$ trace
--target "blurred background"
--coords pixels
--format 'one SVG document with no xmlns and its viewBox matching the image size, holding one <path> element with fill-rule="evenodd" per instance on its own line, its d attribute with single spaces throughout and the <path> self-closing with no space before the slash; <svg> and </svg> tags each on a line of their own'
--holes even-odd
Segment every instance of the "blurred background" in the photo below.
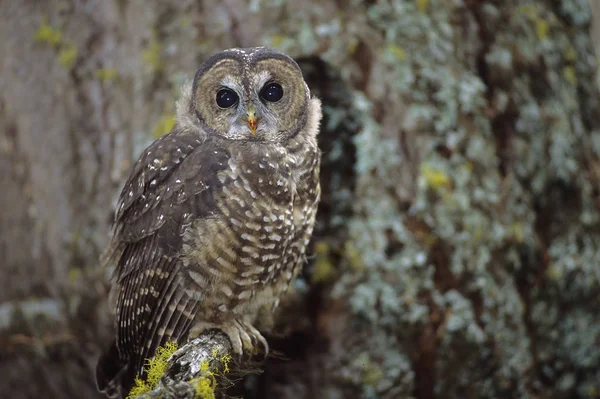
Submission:
<svg viewBox="0 0 600 399">
<path fill-rule="evenodd" d="M 269 343 L 288 358 L 268 360 L 263 373 L 239 384 L 237 394 L 252 398 L 598 398 L 600 391 L 600 101 L 597 57 L 600 37 L 600 0 L 332 0 L 310 1 L 263 0 L 129 1 L 124 0 L 0 1 L 0 398 L 98 398 L 93 377 L 95 361 L 112 334 L 106 299 L 109 275 L 97 261 L 107 241 L 117 195 L 133 163 L 145 146 L 171 129 L 180 86 L 208 55 L 223 48 L 268 45 L 287 52 L 300 62 L 313 93 L 323 99 L 325 116 L 321 133 L 323 198 L 309 261 Z"/>
</svg>

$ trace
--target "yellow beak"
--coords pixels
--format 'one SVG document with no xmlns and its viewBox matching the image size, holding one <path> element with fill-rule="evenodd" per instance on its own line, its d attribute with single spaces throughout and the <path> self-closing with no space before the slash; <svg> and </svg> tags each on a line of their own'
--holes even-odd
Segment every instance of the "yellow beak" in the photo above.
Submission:
<svg viewBox="0 0 600 399">
<path fill-rule="evenodd" d="M 247 113 L 247 121 L 253 135 L 255 135 L 258 122 L 258 120 L 256 117 L 255 113 L 255 109 L 253 105 L 250 105 L 248 110 Z"/>
</svg>

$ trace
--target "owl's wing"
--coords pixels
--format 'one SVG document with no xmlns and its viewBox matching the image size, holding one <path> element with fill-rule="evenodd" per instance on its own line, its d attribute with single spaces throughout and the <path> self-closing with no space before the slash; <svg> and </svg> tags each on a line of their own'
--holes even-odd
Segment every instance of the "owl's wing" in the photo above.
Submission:
<svg viewBox="0 0 600 399">
<path fill-rule="evenodd" d="M 134 377 L 142 370 L 145 359 L 153 355 L 157 347 L 169 340 L 177 340 L 187 334 L 198 302 L 187 297 L 183 289 L 178 289 L 177 272 L 180 264 L 177 256 L 183 244 L 183 231 L 196 219 L 215 216 L 219 214 L 212 192 L 222 184 L 217 177 L 218 172 L 227 164 L 228 154 L 225 150 L 218 148 L 210 141 L 202 142 L 191 132 L 180 131 L 176 126 L 173 132 L 160 138 L 147 148 L 134 166 L 132 173 L 125 185 L 118 203 L 113 241 L 113 259 L 116 264 L 115 284 L 117 337 L 116 348 L 111 349 L 99 362 L 97 370 L 98 388 L 106 387 L 116 378 L 121 379 L 125 390 L 129 389 Z"/>
</svg>

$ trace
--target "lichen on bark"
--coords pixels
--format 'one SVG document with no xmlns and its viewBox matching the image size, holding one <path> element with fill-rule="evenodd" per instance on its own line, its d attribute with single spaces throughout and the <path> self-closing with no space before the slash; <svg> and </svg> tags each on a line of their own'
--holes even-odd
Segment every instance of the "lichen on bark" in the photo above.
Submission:
<svg viewBox="0 0 600 399">
<path fill-rule="evenodd" d="M 286 357 L 270 357 L 263 366 L 264 373 L 237 384 L 235 393 L 277 398 L 340 397 L 380 398 L 545 397 L 595 397 L 600 391 L 600 302 L 600 193 L 598 65 L 590 36 L 591 6 L 584 0 L 498 1 L 397 0 L 300 2 L 280 0 L 176 2 L 54 1 L 45 3 L 2 2 L 0 64 L 0 166 L 5 205 L 0 212 L 1 300 L 0 341 L 0 391 L 15 397 L 93 397 L 92 367 L 111 330 L 105 301 L 108 273 L 99 270 L 97 260 L 105 242 L 116 196 L 138 152 L 169 128 L 179 88 L 208 54 L 227 47 L 267 44 L 287 52 L 299 61 L 313 92 L 323 99 L 325 116 L 321 133 L 323 198 L 309 262 L 281 314 L 269 343 Z M 30 304 L 42 304 L 37 313 Z"/>
</svg>

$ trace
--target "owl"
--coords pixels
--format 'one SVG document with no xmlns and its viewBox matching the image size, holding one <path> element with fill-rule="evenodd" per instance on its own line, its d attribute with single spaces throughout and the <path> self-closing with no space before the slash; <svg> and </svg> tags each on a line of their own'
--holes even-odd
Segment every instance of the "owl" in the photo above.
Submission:
<svg viewBox="0 0 600 399">
<path fill-rule="evenodd" d="M 145 360 L 153 356 L 157 348 L 169 341 L 181 343 L 209 328 L 218 328 L 227 334 L 236 353 L 251 352 L 262 346 L 268 352 L 268 344 L 257 328 L 259 315 L 272 313 L 305 261 L 320 196 L 319 174 L 320 156 L 317 139 L 321 114 L 320 101 L 312 96 L 299 67 L 289 56 L 269 48 L 229 49 L 211 56 L 198 69 L 192 83 L 184 86 L 177 107 L 176 122 L 171 132 L 152 143 L 138 159 L 121 193 L 116 212 L 113 236 L 108 248 L 108 261 L 115 269 L 109 301 L 114 309 L 116 339 L 100 359 L 96 370 L 97 386 L 111 397 L 127 395 L 135 376 L 143 376 Z"/>
</svg>

